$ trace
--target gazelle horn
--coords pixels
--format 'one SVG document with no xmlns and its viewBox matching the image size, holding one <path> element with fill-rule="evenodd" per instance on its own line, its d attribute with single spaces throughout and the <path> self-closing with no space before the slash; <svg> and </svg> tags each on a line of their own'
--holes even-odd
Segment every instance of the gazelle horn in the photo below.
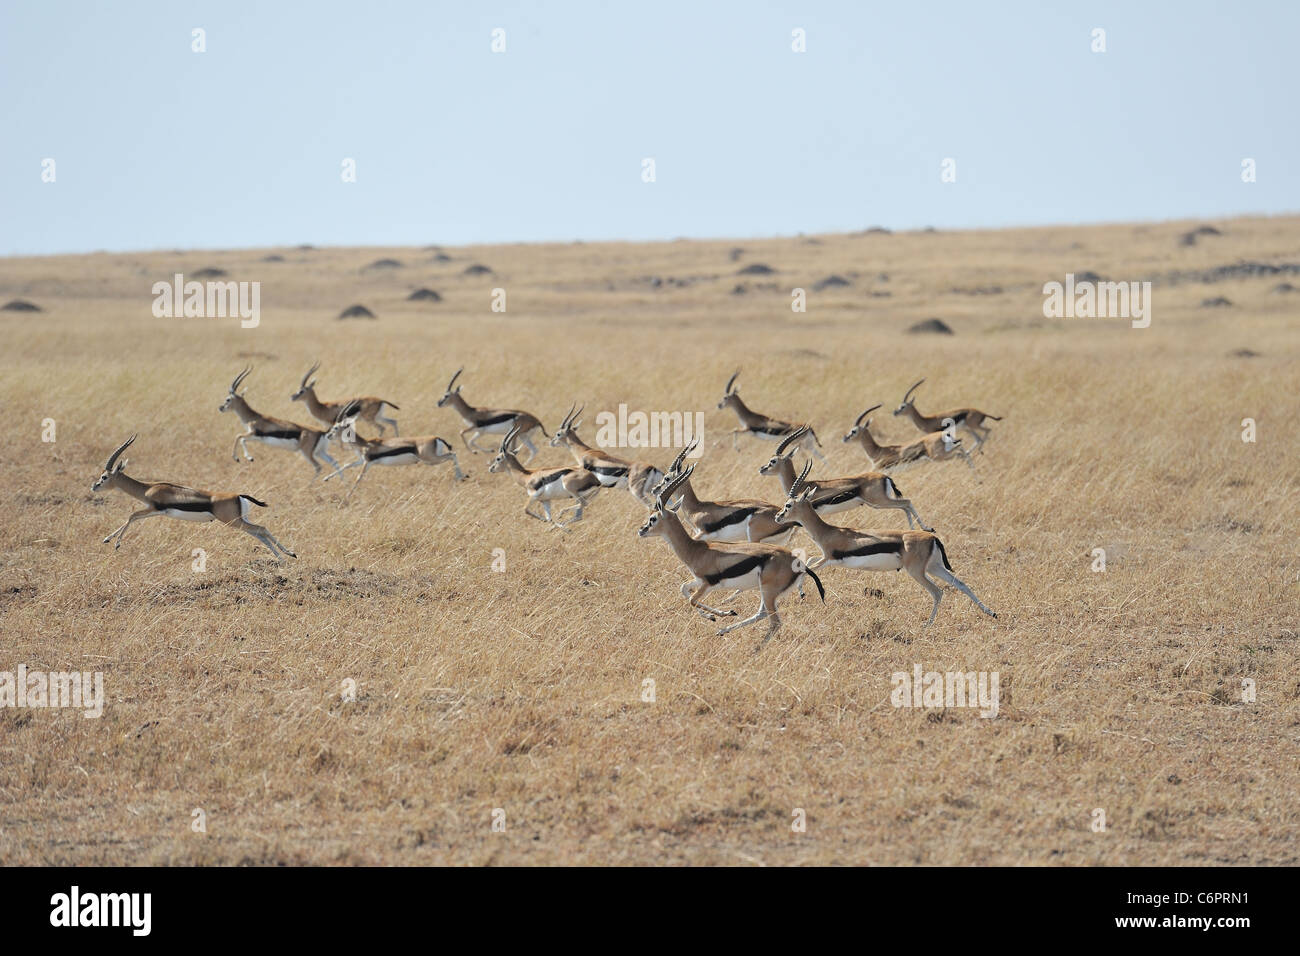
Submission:
<svg viewBox="0 0 1300 956">
<path fill-rule="evenodd" d="M 855 422 L 855 427 L 861 427 L 864 419 L 873 411 L 881 407 L 879 403 L 869 408 L 859 415 Z"/>
<path fill-rule="evenodd" d="M 730 378 L 727 383 L 724 394 L 731 394 L 732 392 L 734 383 L 740 373 L 739 368 Z"/>
<path fill-rule="evenodd" d="M 812 460 L 810 459 L 805 465 L 801 473 L 792 484 L 789 494 L 790 497 L 795 497 L 802 491 L 806 479 L 812 467 Z"/>
<path fill-rule="evenodd" d="M 319 370 L 321 363 L 318 359 L 303 377 L 300 384 L 300 388 L 305 388 L 312 375 Z"/>
<path fill-rule="evenodd" d="M 129 446 L 136 440 L 137 435 L 134 434 L 121 444 L 110 456 L 104 468 L 105 471 L 111 471 L 118 458 L 125 450 Z"/>
<path fill-rule="evenodd" d="M 924 378 L 917 382 L 910 388 L 908 390 L 904 397 L 904 402 L 909 401 L 914 391 L 926 380 Z"/>
<path fill-rule="evenodd" d="M 452 377 L 447 386 L 446 391 L 450 392 L 453 386 L 464 370 L 462 366 Z"/>
<path fill-rule="evenodd" d="M 239 386 L 247 375 L 251 372 L 251 366 L 248 366 L 235 378 L 230 387 L 230 393 L 235 393 Z"/>
<path fill-rule="evenodd" d="M 783 455 L 786 449 L 795 443 L 807 433 L 808 429 L 807 423 L 797 428 L 778 445 L 776 452 L 777 457 Z"/>
<path fill-rule="evenodd" d="M 666 510 L 666 505 L 671 499 L 678 489 L 690 478 L 695 466 L 693 465 L 674 478 L 657 494 L 656 499 L 657 507 L 662 510 Z"/>
</svg>

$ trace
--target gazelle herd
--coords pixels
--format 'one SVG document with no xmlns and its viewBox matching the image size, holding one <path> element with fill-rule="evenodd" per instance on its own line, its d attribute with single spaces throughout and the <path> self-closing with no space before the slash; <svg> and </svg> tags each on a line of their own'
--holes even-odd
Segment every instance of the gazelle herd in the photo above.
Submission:
<svg viewBox="0 0 1300 956">
<path fill-rule="evenodd" d="M 815 569 L 904 570 L 927 590 L 934 602 L 928 624 L 936 618 L 945 584 L 963 592 L 983 613 L 997 617 L 953 571 L 943 544 L 885 469 L 962 457 L 973 469 L 971 456 L 955 433 L 959 427 L 974 438 L 977 451 L 991 433 L 985 422 L 1001 418 L 966 406 L 926 417 L 912 399 L 924 379 L 909 388 L 894 415 L 908 417 L 922 436 L 900 446 L 879 444 L 870 430 L 872 406 L 859 416 L 841 442 L 859 444 L 876 470 L 843 477 L 811 477 L 814 457 L 826 462 L 812 427 L 752 412 L 735 391 L 736 373 L 727 382 L 719 409 L 731 408 L 742 425 L 731 432 L 734 450 L 741 434 L 778 442 L 775 454 L 756 473 L 777 478 L 784 496 L 783 504 L 754 499 L 701 500 L 691 483 L 697 465 L 685 462 L 698 452 L 698 439 L 683 449 L 665 470 L 648 462 L 626 460 L 584 443 L 578 435 L 582 409 L 573 404 L 548 446 L 568 448 L 576 463 L 569 466 L 531 467 L 539 449 L 529 436 L 548 437 L 540 418 L 522 410 L 475 407 L 459 395 L 462 368 L 453 375 L 436 406 L 452 408 L 465 424 L 459 436 L 469 452 L 491 454 L 489 473 L 507 472 L 526 493 L 525 514 L 562 530 L 578 522 L 601 489 L 625 489 L 650 512 L 638 536 L 662 536 L 693 577 L 681 586 L 692 607 L 710 620 L 737 614 L 701 603 L 703 596 L 717 587 L 760 592 L 760 608 L 751 616 L 718 630 L 718 635 L 767 619 L 765 643 L 781 624 L 776 602 L 794 586 L 802 596 L 805 576 L 812 579 L 824 601 L 826 591 Z M 303 402 L 325 430 L 263 415 L 253 409 L 241 388 L 252 368 L 244 368 L 231 383 L 219 412 L 233 411 L 246 429 L 235 441 L 234 460 L 253 461 L 246 444 L 251 441 L 298 452 L 313 466 L 315 477 L 328 468 L 327 481 L 356 466 L 360 471 L 340 504 L 348 501 L 371 465 L 452 464 L 456 481 L 466 478 L 451 442 L 436 435 L 400 438 L 394 403 L 373 396 L 325 402 L 314 392 L 319 361 L 308 370 L 290 400 Z M 295 556 L 263 527 L 246 520 L 250 505 L 266 506 L 250 495 L 201 491 L 164 482 L 146 483 L 127 476 L 121 455 L 135 439 L 134 435 L 113 452 L 92 489 L 117 488 L 146 504 L 108 537 L 118 548 L 129 525 L 157 514 L 194 521 L 218 520 L 253 536 L 279 559 Z M 826 516 L 862 506 L 903 511 L 909 530 L 856 530 L 827 523 Z M 821 555 L 807 565 L 789 545 L 801 527 Z M 354 458 L 342 466 L 329 453 L 331 444 Z M 360 422 L 379 430 L 378 439 L 357 435 Z M 478 443 L 484 436 L 501 437 L 495 450 Z M 799 470 L 793 458 L 801 452 L 807 459 Z"/>
</svg>

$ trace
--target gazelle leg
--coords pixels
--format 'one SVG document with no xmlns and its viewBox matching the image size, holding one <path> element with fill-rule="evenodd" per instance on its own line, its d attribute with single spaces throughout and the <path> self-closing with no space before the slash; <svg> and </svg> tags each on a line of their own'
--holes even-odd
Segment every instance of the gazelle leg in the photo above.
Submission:
<svg viewBox="0 0 1300 956">
<path fill-rule="evenodd" d="M 896 499 L 897 507 L 904 509 L 907 516 L 909 529 L 912 529 L 912 521 L 915 517 L 916 524 L 926 531 L 933 532 L 933 528 L 926 525 L 921 518 L 909 499 Z"/>
<path fill-rule="evenodd" d="M 926 626 L 930 626 L 935 620 L 942 596 L 942 590 L 925 576 L 925 568 L 918 565 L 906 565 L 907 572 L 930 593 L 933 599 L 933 605 L 932 612 Z"/>
<path fill-rule="evenodd" d="M 472 426 L 464 429 L 459 433 L 468 450 L 472 453 L 477 453 L 482 450 L 472 444 L 468 435 L 472 432 L 477 432 L 476 428 Z"/>
<path fill-rule="evenodd" d="M 769 607 L 769 597 L 766 587 L 761 593 L 759 609 L 751 617 L 744 619 L 720 629 L 717 634 L 721 636 L 737 629 L 770 617 L 775 618 L 765 638 L 763 644 L 779 626 L 779 619 L 776 615 L 774 606 Z M 770 601 L 774 604 L 774 599 Z"/>
<path fill-rule="evenodd" d="M 322 481 L 328 481 L 341 474 L 348 469 L 365 463 L 365 458 L 358 458 L 358 459 L 340 467 L 336 465 L 336 471 L 325 477 Z"/>
<path fill-rule="evenodd" d="M 453 463 L 455 475 L 457 481 L 466 479 L 468 476 L 462 472 L 459 466 L 458 459 L 454 452 L 449 452 L 448 456 Z M 443 460 L 446 460 L 445 456 Z"/>
<path fill-rule="evenodd" d="M 396 420 L 377 414 L 374 420 L 376 427 L 380 429 L 382 438 L 387 426 L 391 426 L 394 433 L 394 437 L 399 437 L 398 426 Z"/>
<path fill-rule="evenodd" d="M 280 552 L 296 558 L 296 554 L 285 547 L 273 537 L 265 527 L 253 523 L 244 518 L 240 518 L 235 522 L 231 522 L 234 526 L 253 536 L 271 551 L 278 561 L 283 561 Z"/>
<path fill-rule="evenodd" d="M 232 449 L 232 458 L 238 463 L 238 451 L 242 451 L 247 461 L 252 462 L 253 458 L 249 454 L 245 443 L 247 439 L 254 435 L 251 430 L 237 437 L 235 441 L 234 449 Z"/>
<path fill-rule="evenodd" d="M 327 449 L 318 446 L 315 455 L 327 462 L 330 467 L 334 468 L 336 473 L 340 472 L 338 464 L 328 453 Z M 319 475 L 320 468 L 317 472 Z"/>
<path fill-rule="evenodd" d="M 985 605 L 980 600 L 968 586 L 942 565 L 942 561 L 935 555 L 929 563 L 928 571 L 937 578 L 955 587 L 963 593 L 987 615 L 996 618 L 997 614 Z"/>
<path fill-rule="evenodd" d="M 733 429 L 731 433 L 733 440 L 733 450 L 738 451 L 738 436 L 744 434 L 749 434 L 748 429 Z"/>
<path fill-rule="evenodd" d="M 116 537 L 115 550 L 119 548 L 122 537 L 129 526 L 135 522 L 153 516 L 163 515 L 163 512 L 152 508 L 146 508 L 132 513 L 124 524 L 108 536 L 104 538 L 102 543 L 106 543 Z"/>
<path fill-rule="evenodd" d="M 733 610 L 722 611 L 703 604 L 699 599 L 705 594 L 712 589 L 712 585 L 698 579 L 689 583 L 697 585 L 689 596 L 690 605 L 703 613 L 707 616 L 712 615 L 711 619 L 719 617 L 732 616 L 737 616 L 737 612 Z"/>
<path fill-rule="evenodd" d="M 345 503 L 350 499 L 351 495 L 359 484 L 367 470 L 370 463 L 367 459 L 362 466 L 361 471 L 353 485 L 341 503 Z"/>
<path fill-rule="evenodd" d="M 550 515 L 549 504 L 543 500 L 541 503 L 545 512 L 545 517 L 536 513 L 532 509 L 532 505 L 538 500 L 530 497 L 527 502 L 524 509 L 525 514 L 540 521 L 547 522 L 551 520 Z"/>
</svg>

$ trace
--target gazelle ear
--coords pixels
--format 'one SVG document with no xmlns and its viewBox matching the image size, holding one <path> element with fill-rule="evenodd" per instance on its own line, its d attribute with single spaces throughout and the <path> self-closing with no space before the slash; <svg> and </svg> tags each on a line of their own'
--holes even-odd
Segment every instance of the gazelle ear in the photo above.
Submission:
<svg viewBox="0 0 1300 956">
<path fill-rule="evenodd" d="M 116 466 L 115 472 L 122 472 L 129 463 L 129 459 L 124 459 Z"/>
</svg>

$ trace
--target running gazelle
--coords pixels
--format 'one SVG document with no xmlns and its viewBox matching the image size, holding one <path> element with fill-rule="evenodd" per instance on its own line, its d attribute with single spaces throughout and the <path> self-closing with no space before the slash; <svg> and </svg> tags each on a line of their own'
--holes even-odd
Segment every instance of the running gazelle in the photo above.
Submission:
<svg viewBox="0 0 1300 956">
<path fill-rule="evenodd" d="M 797 429 L 794 424 L 765 416 L 749 410 L 733 386 L 740 373 L 738 369 L 728 380 L 723 398 L 718 404 L 718 409 L 731 408 L 737 416 L 742 427 L 732 430 L 733 448 L 738 450 L 737 440 L 739 435 L 751 435 L 762 440 L 783 440 Z M 820 442 L 811 428 L 805 425 L 798 444 L 807 453 L 826 461 L 820 450 Z"/>
<path fill-rule="evenodd" d="M 520 436 L 519 428 L 509 431 L 502 440 L 497 454 L 487 469 L 494 474 L 508 470 L 529 496 L 524 510 L 526 515 L 553 524 L 558 528 L 563 529 L 582 518 L 586 506 L 602 486 L 596 475 L 582 467 L 569 467 L 530 469 L 519 462 L 514 443 Z M 563 510 L 553 518 L 551 510 L 551 501 L 573 499 L 577 504 Z M 575 515 L 567 522 L 559 523 L 558 519 L 571 509 Z M 532 509 L 533 502 L 541 503 L 545 516 L 534 513 Z"/>
<path fill-rule="evenodd" d="M 754 543 L 717 543 L 692 538 L 668 504 L 674 495 L 689 482 L 694 465 L 668 481 L 656 499 L 655 508 L 638 532 L 640 537 L 664 536 L 677 556 L 694 576 L 681 587 L 682 594 L 705 618 L 712 621 L 725 616 L 739 616 L 732 610 L 726 611 L 704 605 L 700 599 L 717 586 L 760 591 L 760 606 L 753 616 L 719 629 L 718 636 L 770 617 L 769 628 L 760 646 L 764 646 L 781 625 L 776 602 L 791 588 L 800 584 L 804 574 L 812 578 L 824 602 L 825 592 L 820 578 L 789 550 L 773 545 Z"/>
<path fill-rule="evenodd" d="M 250 366 L 239 374 L 230 385 L 228 396 L 218 409 L 222 413 L 233 411 L 248 430 L 237 438 L 231 455 L 238 462 L 238 452 L 242 451 L 246 461 L 254 461 L 246 446 L 247 441 L 256 441 L 275 447 L 298 450 L 313 466 L 315 476 L 320 474 L 322 467 L 317 458 L 324 459 L 333 469 L 339 466 L 328 453 L 328 443 L 326 431 L 263 415 L 253 410 L 245 398 L 246 392 L 238 393 L 238 388 L 251 370 Z"/>
<path fill-rule="evenodd" d="M 537 454 L 537 448 L 528 437 L 531 432 L 539 429 L 545 437 L 546 431 L 538 418 L 526 412 L 509 409 L 491 409 L 472 406 L 460 394 L 461 387 L 455 384 L 464 370 L 462 366 L 452 377 L 443 395 L 437 403 L 438 407 L 451 406 L 468 426 L 459 433 L 467 448 L 476 453 L 480 452 L 491 454 L 491 450 L 478 446 L 477 439 L 483 435 L 498 435 L 517 430 L 520 443 L 529 449 L 530 459 Z"/>
<path fill-rule="evenodd" d="M 355 425 L 360 413 L 360 403 L 355 401 L 341 411 L 338 419 L 328 433 L 328 439 L 350 446 L 357 454 L 357 458 L 325 478 L 326 482 L 351 467 L 361 466 L 361 472 L 343 500 L 347 501 L 371 465 L 403 465 L 419 463 L 434 465 L 449 461 L 453 463 L 456 481 L 468 477 L 461 472 L 456 455 L 448 442 L 439 436 L 366 439 L 356 434 Z"/>
<path fill-rule="evenodd" d="M 656 466 L 643 462 L 627 461 L 586 445 L 577 434 L 582 408 L 578 408 L 575 403 L 550 441 L 551 447 L 566 445 L 579 465 L 596 475 L 603 486 L 627 488 L 636 499 L 648 508 L 654 508 L 652 492 L 665 474 Z"/>
<path fill-rule="evenodd" d="M 909 499 L 904 498 L 891 477 L 879 472 L 865 472 L 858 475 L 828 479 L 818 482 L 820 492 L 813 504 L 820 514 L 830 514 L 854 508 L 864 504 L 873 508 L 902 510 L 906 515 L 909 529 L 913 527 L 913 521 L 927 531 L 932 530 L 922 520 Z M 792 459 L 806 426 L 802 426 L 780 444 L 773 457 L 759 469 L 759 475 L 776 475 L 784 493 L 788 494 L 796 477 Z"/>
<path fill-rule="evenodd" d="M 973 464 L 969 452 L 960 447 L 962 440 L 954 436 L 955 422 L 949 418 L 943 419 L 943 430 L 929 433 L 911 442 L 900 445 L 880 445 L 870 431 L 871 419 L 866 416 L 882 406 L 878 403 L 859 415 L 850 431 L 843 436 L 842 442 L 847 443 L 856 440 L 876 468 L 886 469 L 918 461 L 924 458 L 934 461 L 942 461 L 961 456 L 973 470 Z"/>
<path fill-rule="evenodd" d="M 949 410 L 932 416 L 924 415 L 916 408 L 913 397 L 916 390 L 926 379 L 922 379 L 909 388 L 901 403 L 893 412 L 894 416 L 907 415 L 914 425 L 924 434 L 942 430 L 946 419 L 951 419 L 955 426 L 964 429 L 975 438 L 977 450 L 984 442 L 992 430 L 982 425 L 985 419 L 1000 421 L 1001 417 L 992 415 L 973 408 L 966 407 Z"/>
<path fill-rule="evenodd" d="M 799 523 L 823 552 L 823 558 L 814 563 L 814 567 L 835 566 L 864 570 L 904 570 L 928 591 L 934 600 L 927 626 L 934 622 L 943 593 L 927 574 L 960 590 L 986 614 L 996 619 L 997 614 L 983 604 L 970 588 L 953 574 L 942 542 L 934 533 L 926 531 L 872 530 L 854 530 L 830 525 L 821 518 L 813 504 L 819 492 L 816 483 L 805 482 L 813 463 L 808 462 L 792 487 L 779 517 Z"/>
<path fill-rule="evenodd" d="M 679 453 L 660 485 L 666 488 L 670 483 L 681 500 L 674 511 L 684 514 L 701 540 L 721 542 L 741 542 L 787 544 L 796 529 L 796 524 L 776 520 L 778 506 L 756 499 L 731 499 L 716 501 L 702 500 L 696 495 L 689 477 L 681 481 L 676 480 L 684 474 L 683 467 L 685 459 L 696 450 L 697 442 L 693 442 Z M 685 470 L 693 472 L 694 466 Z M 672 501 L 669 495 L 664 501 Z"/>
<path fill-rule="evenodd" d="M 385 409 L 400 410 L 396 404 L 373 396 L 330 402 L 325 402 L 319 399 L 315 390 L 316 380 L 311 377 L 319 370 L 321 362 L 317 361 L 303 377 L 299 387 L 290 397 L 291 401 L 303 401 L 314 418 L 332 428 L 341 412 L 355 402 L 360 404 L 357 418 L 375 426 L 383 437 L 387 426 L 392 427 L 395 436 L 399 434 L 397 422 L 385 413 Z"/>
<path fill-rule="evenodd" d="M 282 553 L 296 558 L 296 554 L 279 543 L 266 528 L 247 520 L 248 506 L 266 507 L 265 503 L 249 495 L 199 490 L 164 482 L 145 482 L 130 477 L 124 473 L 129 460 L 117 461 L 119 457 L 137 438 L 133 434 L 110 455 L 101 475 L 92 487 L 92 492 L 104 487 L 117 489 L 143 502 L 147 506 L 132 513 L 124 524 L 102 541 L 106 543 L 115 538 L 115 550 L 119 547 L 125 532 L 134 522 L 157 516 L 166 516 L 191 521 L 218 520 L 230 527 L 245 531 L 266 546 L 279 561 Z"/>
</svg>

